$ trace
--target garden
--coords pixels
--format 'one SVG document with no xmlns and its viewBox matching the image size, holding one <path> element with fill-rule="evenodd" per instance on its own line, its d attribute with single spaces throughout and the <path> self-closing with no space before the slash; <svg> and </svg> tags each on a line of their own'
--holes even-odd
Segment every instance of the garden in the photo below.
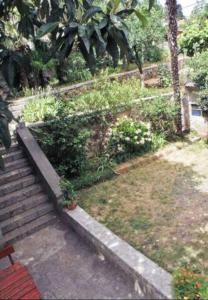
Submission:
<svg viewBox="0 0 208 300">
<path fill-rule="evenodd" d="M 118 1 L 109 1 L 107 5 L 97 0 L 95 6 L 88 0 L 79 5 L 73 1 L 51 1 L 51 8 L 47 1 L 33 1 L 28 5 L 25 1 L 21 0 L 21 5 L 12 5 L 9 0 L 6 7 L 0 2 L 0 15 L 5 18 L 0 24 L 0 37 L 2 41 L 0 50 L 0 85 L 1 91 L 0 140 L 8 149 L 11 142 L 8 125 L 13 119 L 6 100 L 29 95 L 93 79 L 93 85 L 83 90 L 76 90 L 71 93 L 60 93 L 37 97 L 27 102 L 18 121 L 26 122 L 42 149 L 61 178 L 60 186 L 64 194 L 63 206 L 75 209 L 78 204 L 98 221 L 102 223 L 124 240 L 168 271 L 173 274 L 173 285 L 175 296 L 179 299 L 206 299 L 208 295 L 208 255 L 206 250 L 208 246 L 208 213 L 207 194 L 208 166 L 207 162 L 208 148 L 208 135 L 201 140 L 196 132 L 183 132 L 183 112 L 181 108 L 182 99 L 187 96 L 184 92 L 184 83 L 193 82 L 196 95 L 196 102 L 202 111 L 203 116 L 207 121 L 208 103 L 208 6 L 204 3 L 198 3 L 189 18 L 185 18 L 177 5 L 175 23 L 182 18 L 181 33 L 172 36 L 176 45 L 169 50 L 167 44 L 171 31 L 171 23 L 169 17 L 169 28 L 165 23 L 165 10 L 160 4 L 145 0 L 140 3 L 132 2 L 123 4 Z M 157 65 L 157 75 L 149 80 L 143 77 L 145 68 L 153 63 Z M 108 77 L 129 70 L 138 70 L 137 76 L 123 79 Z M 183 65 L 179 69 L 178 54 L 183 58 Z"/>
</svg>

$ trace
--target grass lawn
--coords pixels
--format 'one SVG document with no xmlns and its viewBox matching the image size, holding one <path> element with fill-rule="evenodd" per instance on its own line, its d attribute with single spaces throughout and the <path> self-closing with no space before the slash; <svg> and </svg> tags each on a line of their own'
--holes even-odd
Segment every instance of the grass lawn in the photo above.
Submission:
<svg viewBox="0 0 208 300">
<path fill-rule="evenodd" d="M 208 148 L 203 142 L 189 143 L 178 142 L 168 146 L 162 150 L 162 156 L 156 160 L 147 159 L 147 162 L 124 174 L 79 192 L 79 204 L 90 214 L 106 226 L 123 239 L 130 243 L 134 247 L 142 252 L 170 272 L 174 270 L 183 260 L 200 267 L 206 274 L 208 270 L 208 163 Z"/>
</svg>

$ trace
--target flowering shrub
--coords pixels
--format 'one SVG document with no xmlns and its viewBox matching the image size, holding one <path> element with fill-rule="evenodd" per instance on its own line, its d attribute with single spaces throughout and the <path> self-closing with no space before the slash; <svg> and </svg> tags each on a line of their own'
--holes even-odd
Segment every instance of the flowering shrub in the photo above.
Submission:
<svg viewBox="0 0 208 300">
<path fill-rule="evenodd" d="M 113 127 L 109 129 L 110 140 L 109 144 L 110 152 L 111 156 L 118 157 L 124 157 L 128 154 L 145 152 L 146 150 L 150 148 L 151 143 L 152 139 L 149 124 L 141 122 L 136 122 L 131 118 L 124 117 L 124 118 L 118 120 Z"/>
<path fill-rule="evenodd" d="M 176 271 L 173 277 L 174 279 L 174 292 L 177 299 L 191 300 L 200 299 L 208 299 L 208 279 L 204 276 L 200 274 L 195 272 L 191 269 L 187 267 L 183 267 Z"/>
</svg>

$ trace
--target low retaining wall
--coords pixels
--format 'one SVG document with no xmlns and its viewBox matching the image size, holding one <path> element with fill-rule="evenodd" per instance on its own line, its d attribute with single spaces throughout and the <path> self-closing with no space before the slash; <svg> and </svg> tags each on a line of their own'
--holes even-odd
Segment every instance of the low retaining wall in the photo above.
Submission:
<svg viewBox="0 0 208 300">
<path fill-rule="evenodd" d="M 17 139 L 19 143 L 23 148 L 32 164 L 44 185 L 45 189 L 58 210 L 61 211 L 61 206 L 63 195 L 59 186 L 60 179 L 58 175 L 43 152 L 31 133 L 27 127 L 23 123 L 18 126 L 16 131 L 17 135 Z"/>
<path fill-rule="evenodd" d="M 171 275 L 152 261 L 114 234 L 104 226 L 87 214 L 84 210 L 79 207 L 72 211 L 64 210 L 63 215 L 65 222 L 74 228 L 74 230 L 88 242 L 89 242 L 110 261 L 120 267 L 127 276 L 134 282 L 135 290 L 139 295 L 141 297 L 147 299 L 173 299 L 171 288 L 171 283 L 172 279 Z"/>
<path fill-rule="evenodd" d="M 67 209 L 61 210 L 62 193 L 59 186 L 60 179 L 43 152 L 28 129 L 22 123 L 17 129 L 17 139 L 24 149 L 44 184 L 49 196 L 51 197 L 55 204 L 64 221 L 72 227 L 75 231 L 98 251 L 114 264 L 120 268 L 134 283 L 135 289 L 138 293 L 140 297 L 147 299 L 172 299 L 171 288 L 171 283 L 172 279 L 171 275 L 152 261 L 114 234 L 104 226 L 99 223 L 78 206 L 74 211 L 65 210 Z"/>
</svg>

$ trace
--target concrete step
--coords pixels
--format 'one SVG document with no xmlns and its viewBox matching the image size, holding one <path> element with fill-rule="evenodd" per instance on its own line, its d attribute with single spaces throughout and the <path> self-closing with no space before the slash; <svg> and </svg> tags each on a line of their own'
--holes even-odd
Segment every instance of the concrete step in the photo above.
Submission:
<svg viewBox="0 0 208 300">
<path fill-rule="evenodd" d="M 16 160 L 24 158 L 24 154 L 22 150 L 20 149 L 15 151 L 14 151 L 7 154 L 4 154 L 3 157 L 5 163 L 10 163 L 8 162 L 16 161 Z"/>
<path fill-rule="evenodd" d="M 17 180 L 25 176 L 29 175 L 33 173 L 33 169 L 30 167 L 26 167 L 24 168 L 18 169 L 8 172 L 4 173 L 6 174 L 0 175 L 0 186 L 4 184 L 6 184 L 15 180 Z"/>
<path fill-rule="evenodd" d="M 19 143 L 13 143 L 9 149 L 7 151 L 4 147 L 0 146 L 0 155 L 3 155 L 9 153 L 13 153 L 11 152 L 16 151 L 20 149 L 19 145 L 17 144 Z"/>
<path fill-rule="evenodd" d="M 14 230 L 4 235 L 4 239 L 6 243 L 12 243 L 23 238 L 28 235 L 33 233 L 39 230 L 56 221 L 57 219 L 55 213 L 51 212 L 47 214 L 46 214 L 31 222 L 26 224 L 25 225 Z"/>
<path fill-rule="evenodd" d="M 35 195 L 22 201 L 15 203 L 0 210 L 0 221 L 3 221 L 10 218 L 15 217 L 15 215 L 20 214 L 30 209 L 38 206 L 49 201 L 47 195 L 43 193 L 39 193 Z"/>
<path fill-rule="evenodd" d="M 12 182 L 5 184 L 1 186 L 0 187 L 0 194 L 1 196 L 5 196 L 6 195 L 14 192 L 24 188 L 33 184 L 37 182 L 37 178 L 33 175 L 29 175 L 22 178 Z"/>
<path fill-rule="evenodd" d="M 0 223 L 1 228 L 3 235 L 4 235 L 9 232 L 17 229 L 23 226 L 26 226 L 26 224 L 31 222 L 48 213 L 53 211 L 54 209 L 53 204 L 51 203 L 44 203 L 21 214 L 18 214 L 13 217 L 6 220 Z"/>
<path fill-rule="evenodd" d="M 42 187 L 41 185 L 37 183 L 29 186 L 18 191 L 16 191 L 5 196 L 0 197 L 0 209 L 3 209 L 8 206 L 20 202 L 41 192 L 42 192 Z"/>
<path fill-rule="evenodd" d="M 15 161 L 10 162 L 5 164 L 5 170 L 0 170 L 0 175 L 5 174 L 7 172 L 8 172 L 21 168 L 28 166 L 29 166 L 29 161 L 25 158 L 21 158 L 23 159 L 19 159 Z"/>
</svg>

